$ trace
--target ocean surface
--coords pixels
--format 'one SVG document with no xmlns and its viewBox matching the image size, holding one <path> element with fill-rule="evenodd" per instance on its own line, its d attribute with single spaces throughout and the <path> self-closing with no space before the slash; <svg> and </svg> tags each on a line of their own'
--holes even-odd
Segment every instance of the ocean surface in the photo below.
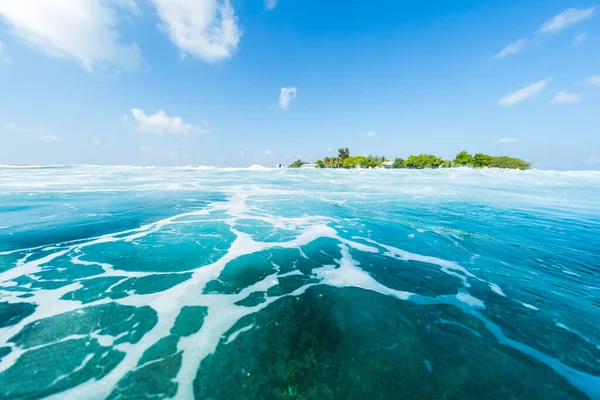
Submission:
<svg viewBox="0 0 600 400">
<path fill-rule="evenodd" d="M 101 166 L 5 167 L 0 167 L 0 398 L 5 399 L 413 399 L 600 399 L 600 172 L 507 171 L 462 169 L 430 170 L 319 170 L 109 167 Z"/>
</svg>

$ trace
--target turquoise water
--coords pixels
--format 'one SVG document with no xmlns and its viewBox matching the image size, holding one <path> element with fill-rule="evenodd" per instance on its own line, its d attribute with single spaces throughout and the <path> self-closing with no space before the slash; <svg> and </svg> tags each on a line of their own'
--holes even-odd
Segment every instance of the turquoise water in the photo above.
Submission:
<svg viewBox="0 0 600 400">
<path fill-rule="evenodd" d="M 505 171 L 458 169 L 429 171 L 210 169 L 67 166 L 61 167 L 16 168 L 0 167 L 0 398 L 115 399 L 148 398 L 251 399 L 600 399 L 600 172 Z"/>
</svg>

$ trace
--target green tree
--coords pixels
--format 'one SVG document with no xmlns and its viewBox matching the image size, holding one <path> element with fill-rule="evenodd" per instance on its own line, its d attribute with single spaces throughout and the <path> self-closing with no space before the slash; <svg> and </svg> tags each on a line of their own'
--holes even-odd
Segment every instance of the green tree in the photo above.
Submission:
<svg viewBox="0 0 600 400">
<path fill-rule="evenodd" d="M 320 160 L 317 160 L 316 163 L 317 167 L 320 168 L 324 168 L 325 166 L 324 161 Z"/>
<path fill-rule="evenodd" d="M 345 168 L 354 168 L 358 166 L 361 166 L 361 162 L 364 163 L 363 159 L 364 160 L 366 160 L 366 158 L 362 156 L 351 156 L 346 158 L 345 158 L 342 163 L 342 167 Z"/>
<path fill-rule="evenodd" d="M 442 168 L 451 168 L 452 166 L 452 161 L 450 160 L 443 160 L 441 165 L 439 166 Z"/>
<path fill-rule="evenodd" d="M 369 161 L 369 166 L 373 167 L 374 168 L 378 167 L 382 167 L 384 162 L 388 161 L 387 160 L 384 156 L 370 155 L 366 157 Z"/>
<path fill-rule="evenodd" d="M 460 151 L 462 152 L 458 153 L 454 160 L 454 164 L 459 167 L 464 166 L 471 166 L 473 163 L 473 157 L 466 151 Z"/>
<path fill-rule="evenodd" d="M 473 159 L 472 166 L 480 168 L 487 167 L 489 166 L 492 160 L 492 156 L 487 155 L 482 153 L 478 153 L 474 155 Z"/>
<path fill-rule="evenodd" d="M 322 161 L 324 169 L 325 168 L 339 168 L 341 164 L 340 159 L 337 157 L 325 157 Z"/>
<path fill-rule="evenodd" d="M 418 156 L 412 155 L 411 155 L 406 159 L 405 163 L 405 167 L 410 169 L 419 168 L 420 162 L 418 158 Z"/>
<path fill-rule="evenodd" d="M 342 166 L 345 168 L 354 168 L 358 167 L 365 168 L 374 168 L 378 166 L 375 162 L 367 157 L 361 156 L 350 156 L 343 161 Z"/>
<path fill-rule="evenodd" d="M 299 168 L 303 165 L 308 163 L 303 161 L 300 159 L 297 160 L 293 162 L 293 163 L 289 165 L 289 168 Z"/>
<path fill-rule="evenodd" d="M 442 159 L 434 155 L 424 154 L 420 154 L 418 155 L 413 155 L 409 156 L 405 162 L 405 167 L 408 168 L 414 169 L 435 168 L 439 168 L 443 161 Z"/>
<path fill-rule="evenodd" d="M 344 160 L 346 160 L 349 156 L 350 158 L 350 152 L 348 148 L 346 147 L 344 148 L 339 148 L 338 151 L 338 157 L 340 160 L 341 164 L 343 164 Z"/>
<path fill-rule="evenodd" d="M 427 158 L 427 167 L 430 168 L 438 168 L 442 165 L 443 161 L 443 159 L 434 155 L 428 155 Z"/>
<path fill-rule="evenodd" d="M 393 167 L 394 168 L 396 169 L 405 168 L 405 160 L 401 158 L 397 158 L 394 160 Z"/>
<path fill-rule="evenodd" d="M 491 157 L 489 167 L 493 168 L 512 169 L 517 169 L 526 170 L 531 168 L 531 164 L 521 159 L 505 156 L 499 156 L 495 157 Z"/>
</svg>

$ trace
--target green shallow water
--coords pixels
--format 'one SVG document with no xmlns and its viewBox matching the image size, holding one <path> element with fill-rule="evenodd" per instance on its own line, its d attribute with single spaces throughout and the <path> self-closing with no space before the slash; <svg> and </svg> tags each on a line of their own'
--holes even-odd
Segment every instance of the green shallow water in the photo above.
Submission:
<svg viewBox="0 0 600 400">
<path fill-rule="evenodd" d="M 208 170 L 89 166 L 83 167 L 4 169 L 0 182 L 0 399 L 113 399 L 170 398 L 189 399 L 600 399 L 600 174 L 494 170 L 374 171 Z"/>
</svg>

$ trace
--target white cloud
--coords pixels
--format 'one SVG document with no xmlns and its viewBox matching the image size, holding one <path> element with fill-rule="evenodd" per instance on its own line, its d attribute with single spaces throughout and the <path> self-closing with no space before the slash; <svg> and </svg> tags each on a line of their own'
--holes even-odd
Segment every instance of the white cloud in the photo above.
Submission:
<svg viewBox="0 0 600 400">
<path fill-rule="evenodd" d="M 513 93 L 507 95 L 503 97 L 498 101 L 501 106 L 512 106 L 523 101 L 536 96 L 544 90 L 549 82 L 553 79 L 551 78 L 537 82 L 533 83 Z"/>
<path fill-rule="evenodd" d="M 587 79 L 586 78 L 585 84 L 591 86 L 596 86 L 600 87 L 600 76 L 593 76 Z"/>
<path fill-rule="evenodd" d="M 328 152 L 332 152 L 333 150 L 331 147 L 327 149 Z"/>
<path fill-rule="evenodd" d="M 270 10 L 272 10 L 276 8 L 277 4 L 277 0 L 265 0 L 264 3 L 264 5 L 265 9 Z"/>
<path fill-rule="evenodd" d="M 140 109 L 134 108 L 130 110 L 134 120 L 138 122 L 138 127 L 140 131 L 162 135 L 163 134 L 194 134 L 209 133 L 197 126 L 185 123 L 182 118 L 177 116 L 171 117 L 164 111 L 160 110 L 151 115 L 146 115 L 144 111 Z"/>
<path fill-rule="evenodd" d="M 279 105 L 281 109 L 287 110 L 292 100 L 296 98 L 297 93 L 297 89 L 294 87 L 289 86 L 291 87 L 284 87 L 280 89 L 280 96 Z"/>
<path fill-rule="evenodd" d="M 568 90 L 561 90 L 561 91 L 557 93 L 551 101 L 553 103 L 576 103 L 580 101 L 582 97 L 578 94 L 569 92 Z"/>
<path fill-rule="evenodd" d="M 263 153 L 264 156 L 270 156 L 272 155 L 272 151 L 270 150 L 265 150 Z"/>
<path fill-rule="evenodd" d="M 556 33 L 568 27 L 588 19 L 592 18 L 596 7 L 591 7 L 586 9 L 569 8 L 558 14 L 544 24 L 539 31 L 541 33 Z"/>
<path fill-rule="evenodd" d="M 575 37 L 573 41 L 573 45 L 580 45 L 587 38 L 587 34 L 585 33 L 581 33 Z"/>
<path fill-rule="evenodd" d="M 371 138 L 376 136 L 376 132 L 372 131 L 368 131 L 370 132 L 362 133 L 360 135 L 366 138 Z"/>
<path fill-rule="evenodd" d="M 40 125 L 22 125 L 12 122 L 7 124 L 6 123 L 6 128 L 13 131 L 25 133 L 41 133 L 45 131 L 46 129 L 44 126 Z"/>
<path fill-rule="evenodd" d="M 101 1 L 89 0 L 0 0 L 0 20 L 4 21 L 12 34 L 24 40 L 35 47 L 52 56 L 74 58 L 86 69 L 91 71 L 96 68 L 134 69 L 141 61 L 141 52 L 135 44 L 125 44 L 121 42 L 117 29 L 117 8 L 128 11 L 136 11 L 137 7 L 134 0 L 107 0 Z"/>
<path fill-rule="evenodd" d="M 520 53 L 527 45 L 528 41 L 524 39 L 521 39 L 517 41 L 508 45 L 502 50 L 493 57 L 496 59 L 503 59 L 508 56 L 511 55 Z"/>
<path fill-rule="evenodd" d="M 41 141 L 50 143 L 53 142 L 58 142 L 61 140 L 60 137 L 53 135 L 34 135 L 33 137 L 38 140 Z"/>
<path fill-rule="evenodd" d="M 161 21 L 161 26 L 168 34 L 170 39 L 181 51 L 183 55 L 190 55 L 211 62 L 231 57 L 238 45 L 241 35 L 233 8 L 228 0 L 153 0 L 159 17 Z"/>
<path fill-rule="evenodd" d="M 92 143 L 96 146 L 97 146 L 101 145 L 101 141 L 97 138 L 93 138 Z"/>
<path fill-rule="evenodd" d="M 519 141 L 519 139 L 510 137 L 505 137 L 493 142 L 499 144 L 503 144 L 514 143 Z"/>
</svg>

